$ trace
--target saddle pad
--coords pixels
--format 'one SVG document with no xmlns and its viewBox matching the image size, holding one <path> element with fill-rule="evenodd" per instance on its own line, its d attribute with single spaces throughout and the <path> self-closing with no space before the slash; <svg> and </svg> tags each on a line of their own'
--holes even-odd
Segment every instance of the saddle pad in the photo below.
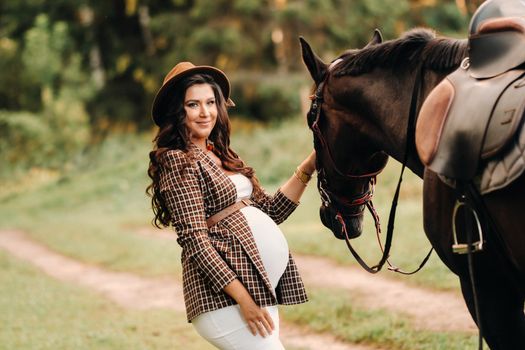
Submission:
<svg viewBox="0 0 525 350">
<path fill-rule="evenodd" d="M 503 149 L 510 141 L 522 119 L 525 106 L 525 83 L 523 77 L 525 70 L 513 70 L 490 79 L 473 79 L 467 70 L 460 68 L 442 81 L 429 95 L 422 106 L 416 129 L 416 147 L 423 163 L 433 171 L 454 179 L 472 179 L 478 172 L 479 159 L 493 156 Z"/>
<path fill-rule="evenodd" d="M 486 160 L 486 164 L 483 164 L 483 171 L 480 177 L 479 189 L 481 194 L 485 194 L 505 187 L 522 175 L 525 169 L 525 129 L 523 121 L 517 136 L 509 146 L 507 152 Z"/>
<path fill-rule="evenodd" d="M 482 166 L 483 170 L 481 174 L 475 177 L 474 183 L 481 195 L 486 194 L 497 190 L 507 186 L 520 177 L 525 172 L 525 131 L 524 122 L 523 120 L 516 136 L 505 152 L 489 159 L 485 160 Z M 438 174 L 439 178 L 446 184 L 455 189 L 456 182 L 454 180 Z"/>
</svg>

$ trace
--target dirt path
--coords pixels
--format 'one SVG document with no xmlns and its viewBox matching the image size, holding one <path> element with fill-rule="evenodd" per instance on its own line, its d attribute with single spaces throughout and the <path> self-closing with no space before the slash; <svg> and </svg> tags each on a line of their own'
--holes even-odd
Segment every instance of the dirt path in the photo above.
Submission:
<svg viewBox="0 0 525 350">
<path fill-rule="evenodd" d="M 75 283 L 93 289 L 123 307 L 136 309 L 165 308 L 183 312 L 185 310 L 182 300 L 182 289 L 180 285 L 172 280 L 164 279 L 146 279 L 130 273 L 108 271 L 99 267 L 85 264 L 53 252 L 46 247 L 35 242 L 25 235 L 17 231 L 1 231 L 0 236 L 0 247 L 20 259 L 31 263 L 49 275 L 59 280 Z"/>
<path fill-rule="evenodd" d="M 458 294 L 449 292 L 441 292 L 410 286 L 402 282 L 392 280 L 376 275 L 372 275 L 360 269 L 340 266 L 326 259 L 307 256 L 296 256 L 295 258 L 301 274 L 307 285 L 340 288 L 355 291 L 358 295 L 358 304 L 373 308 L 382 308 L 397 312 L 402 313 L 412 318 L 414 327 L 437 331 L 453 331 L 476 332 L 477 328 L 472 320 L 462 297 Z M 318 273 L 321 271 L 330 273 Z"/>
<path fill-rule="evenodd" d="M 34 265 L 47 274 L 59 280 L 78 284 L 96 291 L 123 307 L 135 309 L 163 308 L 184 312 L 184 305 L 182 295 L 182 289 L 179 283 L 173 279 L 153 278 L 146 278 L 128 273 L 113 272 L 91 265 L 85 264 L 56 253 L 33 241 L 23 233 L 16 231 L 0 231 L 0 248 L 21 259 Z M 304 349 L 345 350 L 379 350 L 370 347 L 343 343 L 332 336 L 325 334 L 316 334 L 289 324 L 281 324 L 281 337 L 284 343 L 288 346 Z"/>
<path fill-rule="evenodd" d="M 302 277 L 308 286 L 321 287 L 331 287 L 349 290 L 357 293 L 359 304 L 372 308 L 383 308 L 388 310 L 405 314 L 413 319 L 416 328 L 438 331 L 448 331 L 477 332 L 477 329 L 460 294 L 458 293 L 433 291 L 428 289 L 414 287 L 402 282 L 384 278 L 380 275 L 372 275 L 361 269 L 338 265 L 328 259 L 294 254 L 295 259 Z M 148 227 L 137 230 L 139 234 L 159 239 L 174 240 L 174 235 L 166 230 L 158 230 Z"/>
</svg>

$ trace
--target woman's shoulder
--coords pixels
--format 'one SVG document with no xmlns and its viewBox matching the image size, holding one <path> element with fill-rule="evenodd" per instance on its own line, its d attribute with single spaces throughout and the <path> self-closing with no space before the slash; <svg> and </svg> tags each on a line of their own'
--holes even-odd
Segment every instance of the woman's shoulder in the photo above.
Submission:
<svg viewBox="0 0 525 350">
<path fill-rule="evenodd" d="M 161 166 L 159 181 L 161 192 L 167 190 L 171 189 L 179 183 L 181 179 L 184 179 L 188 176 L 193 176 L 195 173 L 195 167 L 193 166 L 193 162 L 190 155 L 185 151 L 178 149 L 175 149 L 164 152 L 160 161 L 162 165 Z"/>
<path fill-rule="evenodd" d="M 169 149 L 171 150 L 167 150 L 164 154 L 164 161 L 173 162 L 177 162 L 184 161 L 188 159 L 188 156 L 186 152 L 180 149 Z"/>
<path fill-rule="evenodd" d="M 179 149 L 171 149 L 163 153 L 160 161 L 164 168 L 169 169 L 175 169 L 182 170 L 192 165 L 193 163 L 193 157 L 187 152 L 183 150 Z"/>
</svg>

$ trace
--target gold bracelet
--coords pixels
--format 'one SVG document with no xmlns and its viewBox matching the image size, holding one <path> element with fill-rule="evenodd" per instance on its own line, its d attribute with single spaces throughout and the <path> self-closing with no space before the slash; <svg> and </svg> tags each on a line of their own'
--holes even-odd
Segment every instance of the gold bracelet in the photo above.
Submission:
<svg viewBox="0 0 525 350">
<path fill-rule="evenodd" d="M 306 187 L 307 185 L 308 184 L 304 182 L 297 174 L 297 172 L 294 172 L 293 176 L 304 186 Z"/>
<path fill-rule="evenodd" d="M 294 174 L 298 180 L 304 184 L 306 186 L 310 180 L 312 176 L 306 173 L 298 167 L 297 167 L 294 173 Z"/>
</svg>

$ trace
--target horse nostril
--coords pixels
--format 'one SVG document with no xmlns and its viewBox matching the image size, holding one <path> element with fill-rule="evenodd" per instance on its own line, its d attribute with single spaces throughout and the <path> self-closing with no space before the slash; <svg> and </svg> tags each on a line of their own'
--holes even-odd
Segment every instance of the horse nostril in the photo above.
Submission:
<svg viewBox="0 0 525 350">
<path fill-rule="evenodd" d="M 347 230 L 349 238 L 356 238 L 360 236 L 362 232 L 363 222 L 363 217 L 361 214 L 360 216 L 352 217 L 344 221 L 346 221 Z"/>
<path fill-rule="evenodd" d="M 321 221 L 323 225 L 331 230 L 335 237 L 342 240 L 345 239 L 345 229 L 347 234 L 350 239 L 359 237 L 362 232 L 362 228 L 363 216 L 361 215 L 349 217 L 342 217 L 343 223 L 339 221 L 337 213 L 332 207 L 322 205 L 320 208 L 319 213 Z"/>
</svg>

